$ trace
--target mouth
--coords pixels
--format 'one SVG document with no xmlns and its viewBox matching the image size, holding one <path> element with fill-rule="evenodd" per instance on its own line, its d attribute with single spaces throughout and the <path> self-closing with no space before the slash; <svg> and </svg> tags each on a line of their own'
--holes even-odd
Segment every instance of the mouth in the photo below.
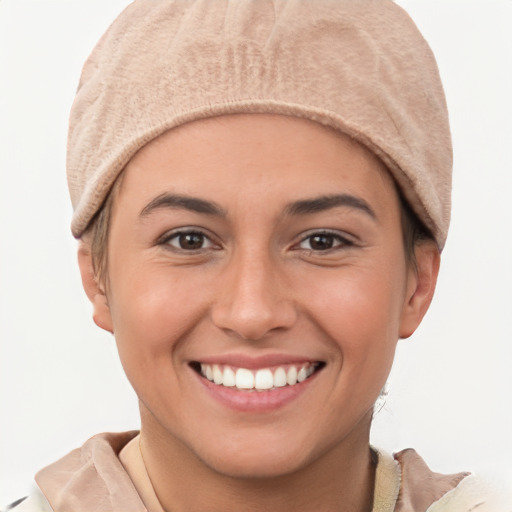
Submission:
<svg viewBox="0 0 512 512">
<path fill-rule="evenodd" d="M 247 392 L 252 392 L 273 391 L 279 389 L 293 387 L 305 381 L 324 367 L 325 363 L 316 361 L 297 364 L 289 364 L 272 367 L 266 367 L 255 369 L 251 369 L 229 365 L 217 364 L 210 364 L 198 362 L 192 362 L 190 365 L 199 375 L 215 385 Z"/>
</svg>

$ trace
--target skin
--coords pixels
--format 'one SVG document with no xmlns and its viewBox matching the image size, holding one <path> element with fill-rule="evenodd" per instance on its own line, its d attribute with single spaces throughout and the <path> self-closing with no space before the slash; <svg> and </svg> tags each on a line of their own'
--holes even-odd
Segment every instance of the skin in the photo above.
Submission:
<svg viewBox="0 0 512 512">
<path fill-rule="evenodd" d="M 115 200 L 109 238 L 107 282 L 96 282 L 87 240 L 80 245 L 79 262 L 86 291 L 93 304 L 95 323 L 114 334 L 123 366 L 139 398 L 141 414 L 141 450 L 157 496 L 165 509 L 176 511 L 215 510 L 326 510 L 371 511 L 375 469 L 368 445 L 373 405 L 389 374 L 398 338 L 411 336 L 427 310 L 434 291 L 440 258 L 434 242 L 426 241 L 416 247 L 417 269 L 406 261 L 402 240 L 399 199 L 393 181 L 381 162 L 359 144 L 314 122 L 275 115 L 237 115 L 194 122 L 170 131 L 143 147 L 127 166 Z M 214 399 L 190 362 L 229 356 L 253 358 L 275 356 L 307 359 L 324 365 L 291 401 L 269 411 L 240 411 Z M 179 204 L 154 206 L 161 194 L 200 199 L 215 204 L 220 213 L 202 213 Z M 344 195 L 343 203 L 311 211 L 297 206 L 297 202 L 335 195 Z M 197 249 L 183 248 L 176 230 L 200 232 Z"/>
</svg>

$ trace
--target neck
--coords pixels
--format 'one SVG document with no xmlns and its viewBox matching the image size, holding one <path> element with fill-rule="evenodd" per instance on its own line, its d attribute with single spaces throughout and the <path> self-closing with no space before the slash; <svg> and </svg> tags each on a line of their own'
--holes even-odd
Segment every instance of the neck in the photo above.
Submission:
<svg viewBox="0 0 512 512">
<path fill-rule="evenodd" d="M 270 477 L 244 478 L 223 474 L 210 467 L 186 446 L 159 425 L 147 410 L 142 416 L 141 449 L 146 468 L 156 494 L 164 510 L 175 512 L 210 510 L 246 512 L 258 509 L 283 512 L 300 510 L 305 512 L 323 510 L 342 512 L 368 512 L 372 510 L 375 466 L 369 445 L 369 435 L 370 417 L 364 419 L 364 428 L 357 428 L 339 444 L 308 464 L 288 474 Z"/>
</svg>

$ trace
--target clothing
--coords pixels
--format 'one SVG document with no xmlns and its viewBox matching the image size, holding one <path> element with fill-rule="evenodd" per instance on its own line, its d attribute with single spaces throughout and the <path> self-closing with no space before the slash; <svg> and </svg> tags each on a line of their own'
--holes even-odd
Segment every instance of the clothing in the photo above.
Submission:
<svg viewBox="0 0 512 512">
<path fill-rule="evenodd" d="M 138 432 L 133 432 L 101 434 L 92 438 L 83 445 L 55 463 L 45 468 L 36 475 L 36 481 L 41 490 L 11 510 L 19 512 L 163 512 L 145 469 L 138 443 Z M 382 451 L 376 450 L 378 460 L 377 464 L 373 512 L 512 512 L 512 504 L 500 503 L 498 496 L 493 495 L 484 483 L 467 473 L 443 475 L 431 471 L 420 456 L 411 448 L 391 456 Z"/>
<path fill-rule="evenodd" d="M 228 114 L 276 114 L 304 118 L 333 128 L 353 138 L 373 152 L 386 165 L 411 208 L 432 234 L 441 250 L 445 242 L 450 218 L 452 162 L 452 149 L 446 103 L 435 59 L 428 45 L 407 13 L 392 0 L 248 0 L 168 0 L 164 2 L 137 0 L 130 4 L 105 33 L 85 64 L 70 117 L 67 159 L 68 184 L 74 211 L 71 228 L 75 237 L 80 238 L 103 204 L 114 182 L 136 152 L 152 140 L 168 130 L 192 121 Z"/>
</svg>

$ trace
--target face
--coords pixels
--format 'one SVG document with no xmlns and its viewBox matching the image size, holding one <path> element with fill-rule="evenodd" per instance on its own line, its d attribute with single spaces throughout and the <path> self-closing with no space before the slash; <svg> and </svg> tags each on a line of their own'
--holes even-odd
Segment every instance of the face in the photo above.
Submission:
<svg viewBox="0 0 512 512">
<path fill-rule="evenodd" d="M 402 240 L 399 200 L 392 180 L 379 160 L 360 145 L 311 121 L 268 115 L 239 115 L 194 122 L 169 132 L 144 147 L 128 165 L 114 202 L 108 250 L 107 306 L 97 308 L 96 323 L 114 332 L 124 370 L 140 398 L 143 436 L 157 436 L 169 446 L 176 445 L 208 467 L 227 475 L 273 476 L 301 469 L 347 446 L 367 445 L 372 408 L 390 370 L 398 337 L 409 335 L 423 316 L 412 307 L 418 287 L 417 275 L 406 264 Z"/>
</svg>

